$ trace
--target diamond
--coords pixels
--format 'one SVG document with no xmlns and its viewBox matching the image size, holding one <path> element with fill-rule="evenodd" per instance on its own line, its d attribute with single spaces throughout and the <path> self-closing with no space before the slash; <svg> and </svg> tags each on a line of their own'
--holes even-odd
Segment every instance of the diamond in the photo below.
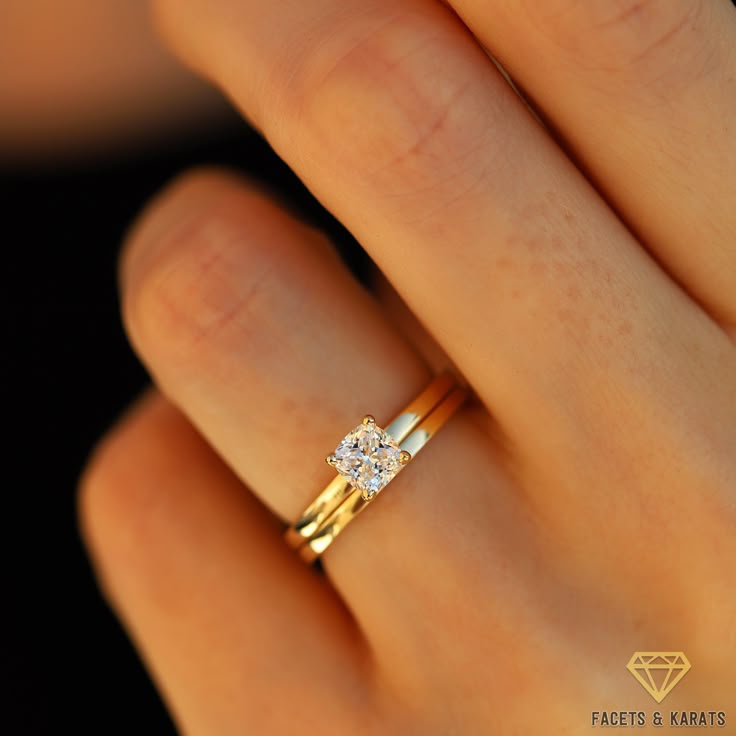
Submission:
<svg viewBox="0 0 736 736">
<path fill-rule="evenodd" d="M 691 668 L 690 663 L 683 652 L 635 652 L 628 664 L 627 668 L 654 699 L 657 703 L 661 703 L 669 693 Z"/>
<path fill-rule="evenodd" d="M 361 491 L 363 498 L 368 500 L 381 490 L 399 471 L 404 463 L 401 450 L 396 441 L 383 429 L 376 425 L 372 417 L 368 416 L 343 438 L 328 461 L 351 485 Z"/>
</svg>

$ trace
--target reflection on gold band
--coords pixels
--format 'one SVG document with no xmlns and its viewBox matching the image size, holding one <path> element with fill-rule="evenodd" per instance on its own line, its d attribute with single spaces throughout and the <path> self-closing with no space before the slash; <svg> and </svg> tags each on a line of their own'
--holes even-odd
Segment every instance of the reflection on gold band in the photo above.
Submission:
<svg viewBox="0 0 736 736">
<path fill-rule="evenodd" d="M 285 531 L 285 539 L 300 555 L 305 561 L 312 562 L 328 547 L 341 532 L 373 499 L 367 500 L 342 477 L 339 473 L 304 511 L 296 522 Z M 404 461 L 414 458 L 419 451 L 460 406 L 466 398 L 465 390 L 456 386 L 456 380 L 449 374 L 441 374 L 385 428 L 387 433 L 397 441 L 405 454 Z"/>
</svg>

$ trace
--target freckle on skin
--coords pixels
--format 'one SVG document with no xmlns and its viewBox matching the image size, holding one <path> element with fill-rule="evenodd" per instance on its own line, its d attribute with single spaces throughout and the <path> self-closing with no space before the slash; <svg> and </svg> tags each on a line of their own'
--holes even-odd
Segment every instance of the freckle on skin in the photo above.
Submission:
<svg viewBox="0 0 736 736">
<path fill-rule="evenodd" d="M 613 345 L 613 339 L 608 331 L 604 331 L 599 334 L 599 340 L 604 346 L 609 347 Z"/>
<path fill-rule="evenodd" d="M 524 243 L 529 250 L 534 251 L 540 248 L 543 243 L 543 239 L 538 237 L 530 237 L 524 239 Z"/>
<path fill-rule="evenodd" d="M 561 237 L 554 234 L 551 234 L 548 240 L 548 246 L 551 248 L 563 250 L 567 245 L 566 241 Z"/>
<path fill-rule="evenodd" d="M 570 285 L 566 292 L 571 301 L 578 301 L 581 296 L 581 292 L 580 288 L 576 285 Z"/>
</svg>

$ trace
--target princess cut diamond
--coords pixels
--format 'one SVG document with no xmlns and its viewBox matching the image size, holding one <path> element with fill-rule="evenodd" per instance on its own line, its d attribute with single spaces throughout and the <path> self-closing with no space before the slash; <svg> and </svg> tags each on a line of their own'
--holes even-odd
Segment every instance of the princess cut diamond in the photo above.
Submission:
<svg viewBox="0 0 736 736">
<path fill-rule="evenodd" d="M 383 429 L 376 425 L 372 417 L 367 416 L 362 423 L 349 432 L 338 445 L 333 454 L 327 458 L 328 462 L 354 487 L 361 491 L 362 497 L 368 500 L 381 490 L 399 471 L 408 458 L 407 453 L 403 453 L 395 440 Z"/>
</svg>

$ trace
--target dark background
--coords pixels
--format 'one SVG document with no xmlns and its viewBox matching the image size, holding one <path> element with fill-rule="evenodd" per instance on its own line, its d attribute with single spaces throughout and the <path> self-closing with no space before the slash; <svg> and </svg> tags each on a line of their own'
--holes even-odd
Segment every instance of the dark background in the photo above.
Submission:
<svg viewBox="0 0 736 736">
<path fill-rule="evenodd" d="M 336 222 L 316 204 L 295 177 L 254 131 L 233 118 L 185 141 L 69 162 L 0 169 L 0 206 L 3 262 L 0 312 L 2 343 L 2 522 L 4 588 L 2 662 L 3 676 L 1 734 L 174 734 L 174 729 L 131 645 L 97 589 L 78 534 L 75 505 L 76 484 L 91 447 L 148 381 L 128 345 L 119 319 L 116 283 L 116 259 L 125 229 L 148 198 L 177 173 L 196 165 L 213 163 L 233 166 L 269 185 L 296 210 L 332 235 L 353 267 L 362 272 L 366 259 Z"/>
<path fill-rule="evenodd" d="M 187 140 L 78 161 L 31 167 L 0 167 L 0 246 L 2 256 L 0 302 L 0 375 L 2 462 L 0 476 L 3 640 L 0 650 L 0 734 L 31 736 L 42 734 L 171 736 L 175 730 L 124 633 L 98 591 L 78 535 L 75 507 L 76 485 L 88 452 L 148 379 L 129 348 L 119 320 L 116 284 L 117 254 L 125 229 L 147 199 L 176 174 L 194 165 L 221 164 L 232 166 L 268 185 L 295 210 L 328 232 L 359 277 L 366 273 L 367 259 L 347 233 L 321 208 L 261 138 L 233 115 L 231 119 Z"/>
</svg>

